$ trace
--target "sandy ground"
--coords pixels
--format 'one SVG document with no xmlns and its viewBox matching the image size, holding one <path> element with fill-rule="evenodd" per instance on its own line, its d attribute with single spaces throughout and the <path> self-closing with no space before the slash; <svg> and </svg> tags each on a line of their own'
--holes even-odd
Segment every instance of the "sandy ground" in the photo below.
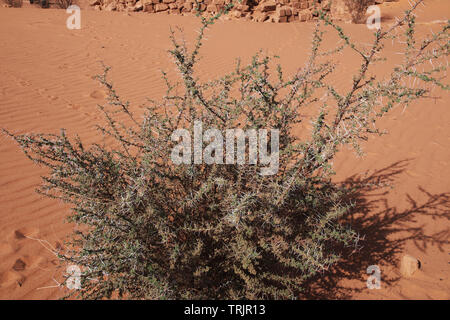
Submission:
<svg viewBox="0 0 450 320">
<path fill-rule="evenodd" d="M 353 217 L 353 224 L 366 236 L 361 253 L 348 257 L 330 273 L 317 278 L 305 298 L 400 299 L 450 299 L 449 261 L 450 163 L 450 117 L 448 93 L 434 92 L 441 99 L 420 101 L 407 108 L 398 107 L 380 124 L 391 133 L 381 138 L 372 139 L 365 148 L 367 155 L 358 159 L 351 151 L 343 150 L 336 159 L 337 181 L 351 182 L 357 180 L 390 182 L 394 188 L 370 190 L 361 194 L 359 201 L 360 214 Z M 68 16 L 63 10 L 28 8 L 16 9 L 0 8 L 0 126 L 17 133 L 34 132 L 59 132 L 59 128 L 66 128 L 69 134 L 79 133 L 86 143 L 96 141 L 98 134 L 92 127 L 100 118 L 95 105 L 104 102 L 105 93 L 92 77 L 101 71 L 100 60 L 113 67 L 111 76 L 119 92 L 137 107 L 148 97 L 159 98 L 164 94 L 164 84 L 160 77 L 160 68 L 173 73 L 173 67 L 167 54 L 169 26 L 180 25 L 190 34 L 199 24 L 194 17 L 82 11 L 82 30 L 67 30 L 65 22 Z M 62 222 L 68 211 L 64 204 L 41 197 L 34 192 L 44 171 L 31 163 L 9 139 L 0 137 L 0 299 L 57 299 L 66 291 L 53 287 L 60 278 L 57 259 L 45 246 L 58 247 L 71 231 L 71 226 Z M 233 66 L 236 58 L 242 57 L 244 61 L 261 48 L 267 52 L 280 55 L 282 65 L 291 72 L 305 60 L 309 46 L 311 23 L 273 24 L 238 21 L 221 21 L 208 33 L 199 70 L 202 77 L 223 74 Z M 427 6 L 418 13 L 419 33 L 437 29 L 439 21 L 450 17 L 450 5 L 447 0 L 427 0 Z M 421 260 L 422 268 L 410 278 L 401 277 L 397 266 L 403 254 L 409 254 Z M 350 84 L 349 71 L 356 66 L 351 55 L 343 55 L 340 72 L 333 78 L 338 88 Z M 381 266 L 381 290 L 369 290 L 366 286 L 366 268 L 370 265 Z M 407 1 L 382 5 L 383 23 L 390 23 L 407 5 Z M 346 30 L 363 42 L 369 33 L 364 25 L 345 25 Z M 398 59 L 395 46 L 386 48 L 390 61 L 386 68 Z M 337 39 L 329 38 L 329 45 L 333 46 Z"/>
</svg>

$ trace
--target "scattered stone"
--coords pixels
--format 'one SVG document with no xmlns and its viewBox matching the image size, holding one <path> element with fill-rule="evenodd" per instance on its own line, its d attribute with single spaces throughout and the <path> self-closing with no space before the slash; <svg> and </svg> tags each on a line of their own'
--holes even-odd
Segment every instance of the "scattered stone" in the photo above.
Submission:
<svg viewBox="0 0 450 320">
<path fill-rule="evenodd" d="M 401 261 L 400 270 L 401 274 L 405 277 L 411 277 L 421 266 L 421 264 L 419 260 L 409 255 L 404 255 L 406 256 L 403 256 Z"/>
</svg>

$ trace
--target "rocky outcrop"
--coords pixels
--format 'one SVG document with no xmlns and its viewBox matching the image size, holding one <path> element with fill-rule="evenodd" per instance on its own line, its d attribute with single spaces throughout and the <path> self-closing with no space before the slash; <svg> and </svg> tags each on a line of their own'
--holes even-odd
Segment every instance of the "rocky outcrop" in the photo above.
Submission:
<svg viewBox="0 0 450 320">
<path fill-rule="evenodd" d="M 234 6 L 228 16 L 231 19 L 245 19 L 260 22 L 273 22 L 282 23 L 298 21 L 307 21 L 315 18 L 317 6 L 323 10 L 331 13 L 333 18 L 344 20 L 352 19 L 348 7 L 345 3 L 349 0 L 241 0 L 240 2 L 236 1 Z M 188 14 L 196 12 L 196 2 L 193 0 L 91 0 L 90 5 L 97 10 L 114 11 L 141 11 L 150 13 L 171 14 Z M 226 6 L 232 0 L 198 0 L 199 6 L 199 10 L 208 14 L 216 14 Z"/>
</svg>

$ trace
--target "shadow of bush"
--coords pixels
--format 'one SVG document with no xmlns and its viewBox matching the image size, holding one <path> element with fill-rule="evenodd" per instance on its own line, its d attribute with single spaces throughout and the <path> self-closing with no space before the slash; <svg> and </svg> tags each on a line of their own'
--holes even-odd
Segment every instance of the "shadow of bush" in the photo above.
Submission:
<svg viewBox="0 0 450 320">
<path fill-rule="evenodd" d="M 390 204 L 387 198 L 389 191 L 389 186 L 395 186 L 395 180 L 407 167 L 409 160 L 403 160 L 381 169 L 368 176 L 353 175 L 341 183 L 349 190 L 348 197 L 355 205 L 343 219 L 342 223 L 350 225 L 362 235 L 362 249 L 356 252 L 350 248 L 343 252 L 341 262 L 334 266 L 329 272 L 312 277 L 306 281 L 302 298 L 309 299 L 347 299 L 367 289 L 365 282 L 368 276 L 365 271 L 369 265 L 396 266 L 398 262 L 397 257 L 403 250 L 406 241 L 413 241 L 416 247 L 423 251 L 429 246 L 437 246 L 439 250 L 444 251 L 443 246 L 448 243 L 449 233 L 447 229 L 431 235 L 425 232 L 424 225 L 412 226 L 411 222 L 415 222 L 418 216 L 429 216 L 434 219 L 445 220 L 450 219 L 450 192 L 433 194 L 421 187 L 417 188 L 426 196 L 426 200 L 419 203 L 407 193 L 408 209 L 400 210 L 394 205 Z M 343 280 L 361 280 L 361 286 L 358 288 L 342 286 Z M 384 287 L 394 285 L 400 277 L 382 278 Z"/>
</svg>

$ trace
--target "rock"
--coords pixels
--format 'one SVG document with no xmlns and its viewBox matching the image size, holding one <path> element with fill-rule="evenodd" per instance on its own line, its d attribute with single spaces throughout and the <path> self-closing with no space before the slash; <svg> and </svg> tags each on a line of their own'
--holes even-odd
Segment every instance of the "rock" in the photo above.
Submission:
<svg viewBox="0 0 450 320">
<path fill-rule="evenodd" d="M 335 19 L 346 22 L 347 23 L 351 23 L 353 19 L 349 9 L 345 0 L 336 0 L 334 1 L 333 1 L 330 8 L 333 19 Z"/>
<path fill-rule="evenodd" d="M 108 4 L 105 8 L 104 10 L 107 11 L 116 11 L 117 7 L 117 5 L 116 4 L 112 2 L 113 3 Z"/>
<path fill-rule="evenodd" d="M 263 22 L 281 22 L 308 21 L 314 19 L 313 10 L 315 4 L 315 0 L 260 0 L 256 1 L 246 0 L 241 0 L 237 2 L 233 1 L 235 5 L 229 16 L 233 18 L 239 18 Z M 232 0 L 125 0 L 88 0 L 89 5 L 93 7 L 97 10 L 130 12 L 135 11 L 142 11 L 150 13 L 160 12 L 176 14 L 192 12 L 195 8 L 198 1 L 200 11 L 207 11 L 212 14 L 219 12 L 223 9 L 225 5 L 232 2 Z M 347 4 L 348 0 L 320 0 L 318 2 L 321 8 L 327 11 L 331 11 L 332 18 L 344 21 L 350 21 L 351 16 Z M 388 0 L 370 0 L 371 4 L 390 1 Z"/>
<path fill-rule="evenodd" d="M 409 255 L 404 255 L 406 256 L 403 256 L 401 261 L 400 270 L 401 274 L 405 277 L 411 277 L 421 266 L 421 264 L 419 260 Z"/>
<path fill-rule="evenodd" d="M 159 3 L 154 6 L 156 12 L 160 12 L 165 11 L 169 9 L 169 6 L 167 4 L 163 3 Z"/>
<path fill-rule="evenodd" d="M 263 12 L 275 11 L 276 9 L 276 3 L 264 3 L 260 5 L 260 11 Z"/>
<path fill-rule="evenodd" d="M 278 17 L 282 17 L 286 16 L 286 10 L 283 8 L 278 8 L 277 11 L 277 15 Z"/>
<path fill-rule="evenodd" d="M 141 1 L 137 1 L 134 7 L 134 11 L 139 11 L 143 10 L 143 3 Z"/>
<path fill-rule="evenodd" d="M 143 9 L 141 9 L 145 12 L 152 13 L 156 12 L 153 4 L 151 3 L 146 3 L 148 4 L 143 4 Z"/>
<path fill-rule="evenodd" d="M 326 11 L 329 11 L 331 8 L 331 1 L 329 0 L 325 0 L 327 1 L 323 1 L 321 5 L 322 9 Z"/>
<path fill-rule="evenodd" d="M 191 11 L 193 7 L 192 3 L 186 3 L 183 5 L 182 12 L 189 12 Z"/>
<path fill-rule="evenodd" d="M 289 22 L 288 21 L 288 17 L 286 16 L 280 16 L 276 15 L 273 17 L 274 21 L 274 22 L 281 23 Z"/>
<path fill-rule="evenodd" d="M 297 15 L 292 15 L 288 17 L 288 22 L 292 22 L 297 21 L 299 20 L 299 16 Z"/>
<path fill-rule="evenodd" d="M 312 15 L 310 11 L 306 9 L 307 10 L 303 10 L 299 12 L 299 21 L 308 21 L 312 19 Z"/>
<path fill-rule="evenodd" d="M 235 18 L 239 18 L 243 16 L 244 13 L 238 10 L 234 10 L 236 11 L 232 11 L 230 14 L 231 16 Z"/>
<path fill-rule="evenodd" d="M 250 7 L 247 5 L 237 5 L 236 8 L 237 11 L 245 12 L 249 12 L 250 11 Z"/>
<path fill-rule="evenodd" d="M 223 6 L 221 5 L 217 5 L 211 4 L 213 5 L 208 5 L 206 9 L 207 11 L 212 13 L 216 13 L 220 12 L 220 11 Z"/>
<path fill-rule="evenodd" d="M 269 19 L 269 15 L 267 13 L 259 12 L 255 12 L 253 15 L 253 20 L 257 22 L 263 22 Z"/>
</svg>

